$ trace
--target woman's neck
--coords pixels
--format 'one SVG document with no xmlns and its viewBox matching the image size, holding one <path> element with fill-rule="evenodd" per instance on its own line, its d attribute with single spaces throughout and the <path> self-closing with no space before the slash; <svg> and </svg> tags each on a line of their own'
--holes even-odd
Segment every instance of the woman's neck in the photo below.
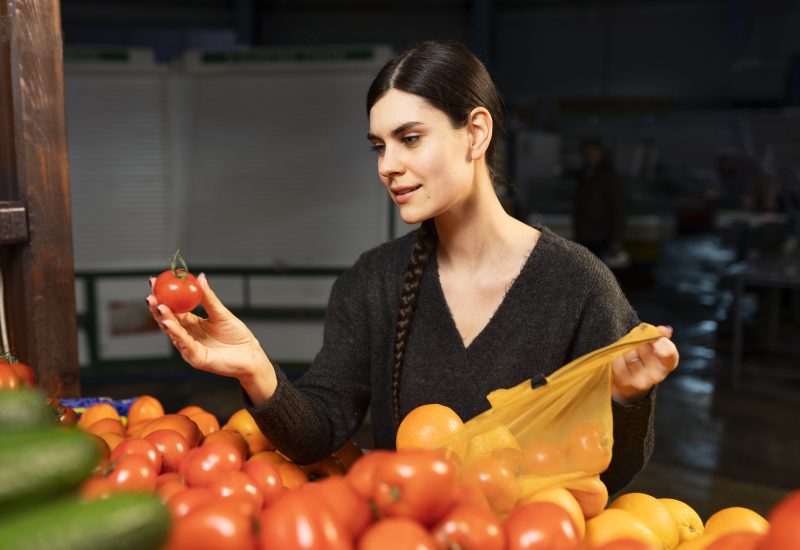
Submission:
<svg viewBox="0 0 800 550">
<path fill-rule="evenodd" d="M 509 256 L 520 252 L 523 247 L 529 252 L 538 236 L 538 231 L 517 220 L 505 212 L 492 186 L 488 185 L 476 185 L 476 191 L 464 203 L 435 218 L 438 239 L 437 257 L 440 267 L 477 270 L 492 269 Z"/>
</svg>

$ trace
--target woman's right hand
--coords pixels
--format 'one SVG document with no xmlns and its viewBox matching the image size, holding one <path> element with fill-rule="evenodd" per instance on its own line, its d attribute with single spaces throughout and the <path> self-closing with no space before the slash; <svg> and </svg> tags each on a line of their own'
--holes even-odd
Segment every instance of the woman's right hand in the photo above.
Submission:
<svg viewBox="0 0 800 550">
<path fill-rule="evenodd" d="M 208 318 L 202 318 L 192 313 L 175 314 L 165 304 L 159 304 L 152 294 L 146 297 L 151 313 L 161 329 L 170 339 L 184 360 L 196 369 L 238 379 L 255 406 L 265 403 L 274 392 L 277 381 L 273 366 L 257 339 L 241 320 L 234 316 L 221 302 L 210 288 L 206 276 L 202 274 L 197 278 L 203 293 L 202 304 L 207 313 Z M 154 281 L 151 277 L 151 287 Z"/>
</svg>

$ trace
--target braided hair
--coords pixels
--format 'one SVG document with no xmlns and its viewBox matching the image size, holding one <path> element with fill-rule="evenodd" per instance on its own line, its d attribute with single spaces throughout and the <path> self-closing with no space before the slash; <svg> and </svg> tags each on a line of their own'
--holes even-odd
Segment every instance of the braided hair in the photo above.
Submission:
<svg viewBox="0 0 800 550">
<path fill-rule="evenodd" d="M 503 179 L 502 160 L 496 144 L 502 133 L 503 107 L 500 95 L 486 68 L 476 56 L 463 44 L 449 41 L 425 41 L 400 54 L 385 64 L 374 79 L 367 93 L 367 116 L 378 100 L 392 88 L 421 97 L 433 106 L 447 115 L 453 128 L 458 129 L 465 127 L 473 110 L 477 107 L 486 108 L 492 117 L 494 131 L 486 153 L 487 166 L 493 183 L 497 184 Z M 422 223 L 413 247 L 401 291 L 401 300 L 394 341 L 392 380 L 392 389 L 395 424 L 400 424 L 400 384 L 406 347 L 416 306 L 423 271 L 435 249 L 437 239 L 434 221 L 430 219 Z"/>
</svg>

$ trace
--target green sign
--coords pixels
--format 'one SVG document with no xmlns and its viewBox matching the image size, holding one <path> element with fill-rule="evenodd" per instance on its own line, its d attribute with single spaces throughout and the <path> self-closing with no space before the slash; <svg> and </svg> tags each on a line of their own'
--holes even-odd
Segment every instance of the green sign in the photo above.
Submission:
<svg viewBox="0 0 800 550">
<path fill-rule="evenodd" d="M 64 48 L 64 62 L 90 62 L 113 63 L 126 63 L 130 62 L 130 55 L 127 49 L 103 49 L 81 48 Z"/>
</svg>

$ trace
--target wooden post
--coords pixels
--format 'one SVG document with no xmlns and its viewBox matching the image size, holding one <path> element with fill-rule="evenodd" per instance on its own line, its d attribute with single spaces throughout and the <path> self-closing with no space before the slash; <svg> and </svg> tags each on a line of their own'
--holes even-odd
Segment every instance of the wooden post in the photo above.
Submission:
<svg viewBox="0 0 800 550">
<path fill-rule="evenodd" d="M 63 59 L 59 0 L 6 0 L 0 3 L 0 200 L 7 204 L 0 211 L 0 228 L 8 234 L 0 243 L 6 314 L 11 350 L 20 360 L 34 367 L 44 393 L 61 397 L 79 396 L 74 275 L 63 85 Z M 20 215 L 27 224 L 26 230 L 20 229 Z"/>
</svg>

